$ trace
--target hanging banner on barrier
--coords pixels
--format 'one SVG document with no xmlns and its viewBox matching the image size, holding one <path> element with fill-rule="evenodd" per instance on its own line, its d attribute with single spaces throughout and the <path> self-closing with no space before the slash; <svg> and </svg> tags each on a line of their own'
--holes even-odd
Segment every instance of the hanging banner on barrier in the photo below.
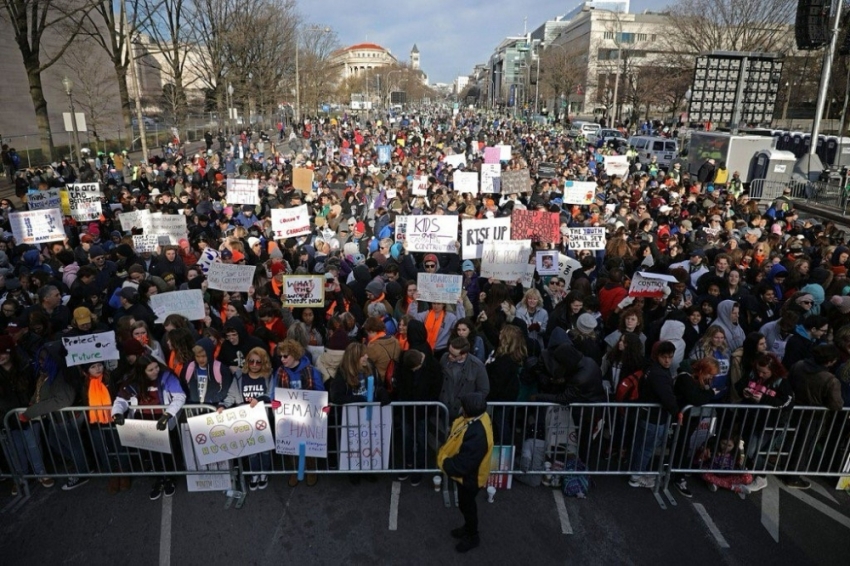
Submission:
<svg viewBox="0 0 850 566">
<path fill-rule="evenodd" d="M 198 463 L 193 450 L 191 434 L 187 424 L 183 423 L 181 427 L 181 446 L 187 471 L 198 471 L 198 474 L 187 474 L 186 479 L 188 492 L 225 491 L 233 488 L 229 461 L 221 462 L 204 466 Z M 216 471 L 229 473 L 202 473 Z"/>
<path fill-rule="evenodd" d="M 122 446 L 132 448 L 168 454 L 172 453 L 169 437 L 169 432 L 167 429 L 161 431 L 157 430 L 157 421 L 152 420 L 132 419 L 126 419 L 123 425 L 115 426 Z"/>
<path fill-rule="evenodd" d="M 375 407 L 359 407 L 355 405 L 346 405 L 342 408 L 342 418 L 339 462 L 340 470 L 374 470 L 389 469 L 389 461 L 393 419 L 391 406 Z M 371 419 L 369 414 L 371 408 Z"/>
<path fill-rule="evenodd" d="M 194 452 L 199 465 L 205 465 L 274 450 L 274 441 L 264 402 L 260 402 L 252 408 L 248 405 L 243 405 L 215 413 L 201 415 L 187 419 Z"/>
<path fill-rule="evenodd" d="M 275 400 L 282 404 L 274 410 L 275 428 L 275 449 L 278 454 L 299 456 L 299 444 L 304 443 L 307 457 L 327 458 L 328 420 L 324 410 L 328 405 L 328 392 L 275 388 Z"/>
</svg>

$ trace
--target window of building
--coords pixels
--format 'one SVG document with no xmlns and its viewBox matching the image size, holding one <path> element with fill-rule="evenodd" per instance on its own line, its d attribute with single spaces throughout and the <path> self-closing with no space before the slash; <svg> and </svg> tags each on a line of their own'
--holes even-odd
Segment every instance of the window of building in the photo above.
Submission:
<svg viewBox="0 0 850 566">
<path fill-rule="evenodd" d="M 657 36 L 656 34 L 652 34 L 650 37 L 650 41 L 653 42 L 657 41 Z"/>
<path fill-rule="evenodd" d="M 646 42 L 648 39 L 648 35 L 644 33 L 638 33 L 637 36 L 637 41 L 640 42 Z"/>
<path fill-rule="evenodd" d="M 614 39 L 614 32 L 604 32 L 604 39 Z"/>
<path fill-rule="evenodd" d="M 636 34 L 629 32 L 624 32 L 619 34 L 619 41 L 622 43 L 634 43 Z"/>
</svg>

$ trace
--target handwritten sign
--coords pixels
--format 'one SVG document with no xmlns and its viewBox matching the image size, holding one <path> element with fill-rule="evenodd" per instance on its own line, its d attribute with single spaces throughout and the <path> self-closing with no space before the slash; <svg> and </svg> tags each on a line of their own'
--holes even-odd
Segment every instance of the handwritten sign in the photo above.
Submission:
<svg viewBox="0 0 850 566">
<path fill-rule="evenodd" d="M 242 204 L 255 205 L 259 204 L 259 179 L 227 179 L 226 190 L 227 188 L 226 199 L 228 204 Z"/>
<path fill-rule="evenodd" d="M 565 289 L 570 289 L 571 280 L 575 272 L 581 268 L 581 263 L 576 259 L 561 253 L 559 253 L 558 262 L 560 275 L 565 279 Z"/>
<path fill-rule="evenodd" d="M 169 430 L 164 430 L 160 431 L 156 429 L 157 422 L 153 420 L 131 419 L 126 419 L 123 425 L 116 427 L 121 446 L 168 454 L 172 453 L 169 437 Z"/>
<path fill-rule="evenodd" d="M 636 272 L 632 280 L 629 291 L 629 297 L 663 298 L 665 289 L 668 283 L 675 284 L 678 280 L 673 276 L 643 272 Z"/>
<path fill-rule="evenodd" d="M 597 188 L 596 182 L 565 181 L 564 204 L 587 205 L 593 204 Z"/>
<path fill-rule="evenodd" d="M 181 239 L 187 238 L 187 226 L 185 214 L 172 214 L 152 213 L 150 229 L 145 232 L 146 235 L 157 235 L 161 245 L 177 245 Z"/>
<path fill-rule="evenodd" d="M 339 463 L 340 470 L 372 470 L 389 469 L 389 457 L 392 429 L 392 407 L 388 406 L 380 407 L 370 407 L 372 412 L 370 420 L 367 408 L 354 405 L 344 405 L 342 409 L 342 416 Z"/>
<path fill-rule="evenodd" d="M 604 171 L 610 176 L 617 176 L 624 177 L 628 175 L 629 171 L 629 165 L 627 156 L 623 155 L 608 155 L 604 157 Z"/>
<path fill-rule="evenodd" d="M 414 176 L 411 182 L 411 191 L 414 196 L 427 196 L 428 182 L 428 177 L 424 175 L 418 175 Z"/>
<path fill-rule="evenodd" d="M 498 163 L 494 164 L 481 164 L 480 193 L 498 193 L 501 189 L 500 179 L 501 173 L 501 165 Z M 494 181 L 498 179 L 498 184 Z"/>
<path fill-rule="evenodd" d="M 210 266 L 207 273 L 208 288 L 229 292 L 247 292 L 253 283 L 253 279 L 256 271 L 256 266 L 247 265 L 227 264 L 218 262 L 214 262 Z"/>
<path fill-rule="evenodd" d="M 164 293 L 158 293 L 150 297 L 150 305 L 157 317 L 156 322 L 163 323 L 166 317 L 171 314 L 181 314 L 191 321 L 204 319 L 206 315 L 204 307 L 203 292 L 199 289 L 192 289 L 194 290 L 172 291 Z"/>
<path fill-rule="evenodd" d="M 284 307 L 324 307 L 324 280 L 323 276 L 317 275 L 292 275 L 290 276 L 284 276 L 282 301 Z"/>
<path fill-rule="evenodd" d="M 340 157 L 339 159 L 340 165 L 347 167 L 351 167 L 354 165 L 353 152 L 352 148 L 340 148 Z"/>
<path fill-rule="evenodd" d="M 463 280 L 463 275 L 451 275 L 432 273 L 418 273 L 417 280 L 417 289 L 420 295 L 419 300 L 431 303 L 456 304 L 461 297 Z"/>
<path fill-rule="evenodd" d="M 555 178 L 557 169 L 557 164 L 555 163 L 541 162 L 538 167 L 538 178 Z"/>
<path fill-rule="evenodd" d="M 503 144 L 496 146 L 500 151 L 500 161 L 510 161 L 512 157 L 512 146 Z"/>
<path fill-rule="evenodd" d="M 61 208 L 61 198 L 60 189 L 55 188 L 44 191 L 29 191 L 27 195 L 27 204 L 29 210 L 41 210 L 54 208 L 59 209 Z"/>
<path fill-rule="evenodd" d="M 190 492 L 223 491 L 232 489 L 232 481 L 229 461 L 202 466 L 197 462 L 192 445 L 192 438 L 187 424 L 182 423 L 180 437 L 185 466 L 187 471 L 195 471 L 199 473 L 186 475 L 187 489 Z"/>
<path fill-rule="evenodd" d="M 310 217 L 307 204 L 299 206 L 285 209 L 271 209 L 272 225 L 275 239 L 286 239 L 292 237 L 309 234 L 311 231 Z"/>
<path fill-rule="evenodd" d="M 528 169 L 523 169 L 515 171 L 502 171 L 500 176 L 501 190 L 501 194 L 517 194 L 530 192 L 531 188 L 531 180 Z"/>
<path fill-rule="evenodd" d="M 478 178 L 477 172 L 470 172 L 456 171 L 453 175 L 453 183 L 455 192 L 463 194 L 461 193 L 477 194 L 479 189 Z"/>
<path fill-rule="evenodd" d="M 120 359 L 120 355 L 117 349 L 115 331 L 89 334 L 79 336 L 62 338 L 63 344 L 67 352 L 66 357 L 66 363 L 68 367 Z"/>
<path fill-rule="evenodd" d="M 559 275 L 558 252 L 552 250 L 536 251 L 536 269 L 539 275 Z"/>
<path fill-rule="evenodd" d="M 137 253 L 156 252 L 159 245 L 159 236 L 153 235 L 133 235 L 133 248 Z"/>
<path fill-rule="evenodd" d="M 451 253 L 457 253 L 456 244 L 457 238 L 458 216 L 432 215 L 421 215 L 419 216 L 407 216 L 406 233 L 405 237 L 408 244 L 408 250 L 414 252 Z"/>
<path fill-rule="evenodd" d="M 511 217 L 511 240 L 521 240 L 528 239 L 542 243 L 557 243 L 560 239 L 560 221 L 559 214 L 555 212 L 551 212 L 535 210 L 513 210 Z"/>
<path fill-rule="evenodd" d="M 485 164 L 500 164 L 501 151 L 499 147 L 484 147 L 484 160 Z"/>
<path fill-rule="evenodd" d="M 293 169 L 293 186 L 294 188 L 303 192 L 311 192 L 314 174 L 311 169 L 301 167 Z"/>
<path fill-rule="evenodd" d="M 390 163 L 391 159 L 391 153 L 392 147 L 388 145 L 380 145 L 376 147 L 377 153 L 377 162 L 380 164 L 385 164 Z"/>
<path fill-rule="evenodd" d="M 102 212 L 101 203 L 101 194 L 99 183 L 93 183 L 79 184 L 68 184 L 67 187 L 71 216 L 78 221 L 89 221 L 99 219 Z"/>
<path fill-rule="evenodd" d="M 122 230 L 129 232 L 134 229 L 141 229 L 149 233 L 151 229 L 151 212 L 147 209 L 137 210 L 129 212 L 121 212 L 118 216 Z"/>
<path fill-rule="evenodd" d="M 605 250 L 606 240 L 605 228 L 601 227 L 581 227 L 579 228 L 569 228 L 569 241 L 570 249 L 577 250 Z"/>
<path fill-rule="evenodd" d="M 303 441 L 305 445 L 307 457 L 327 458 L 328 428 L 327 414 L 323 411 L 328 405 L 328 393 L 324 391 L 315 391 L 275 388 L 275 400 L 282 404 L 274 411 L 276 437 L 275 446 L 277 454 L 292 455 L 298 456 L 299 452 L 299 446 Z"/>
<path fill-rule="evenodd" d="M 511 283 L 515 282 L 528 275 L 529 269 L 533 275 L 534 264 L 529 264 L 529 259 L 532 251 L 531 240 L 514 240 L 506 242 L 485 241 L 481 264 L 481 276 L 485 278 L 492 278 Z"/>
<path fill-rule="evenodd" d="M 501 242 L 510 240 L 510 235 L 511 219 L 508 217 L 485 219 L 464 219 L 461 224 L 462 232 L 462 260 L 481 258 L 483 253 L 483 246 L 486 241 L 490 241 Z"/>
<path fill-rule="evenodd" d="M 273 450 L 275 446 L 264 402 L 260 402 L 252 408 L 248 405 L 243 405 L 216 413 L 201 415 L 187 419 L 194 452 L 199 465 L 207 465 L 236 458 Z"/>
<path fill-rule="evenodd" d="M 444 159 L 444 164 L 457 168 L 462 165 L 466 166 L 466 158 L 465 154 L 461 153 L 462 154 L 456 154 L 446 155 Z"/>
<path fill-rule="evenodd" d="M 43 210 L 15 212 L 9 213 L 9 218 L 13 235 L 17 244 L 27 244 L 31 245 L 55 241 L 62 241 L 66 238 L 61 210 L 57 208 Z"/>
</svg>

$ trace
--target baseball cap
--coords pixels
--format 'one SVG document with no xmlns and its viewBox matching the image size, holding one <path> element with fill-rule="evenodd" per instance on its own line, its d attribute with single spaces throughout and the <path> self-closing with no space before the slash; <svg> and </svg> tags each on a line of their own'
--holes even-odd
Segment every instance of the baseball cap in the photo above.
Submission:
<svg viewBox="0 0 850 566">
<path fill-rule="evenodd" d="M 79 307 L 73 311 L 73 318 L 77 325 L 92 323 L 92 317 L 91 313 L 89 309 L 85 307 Z"/>
</svg>

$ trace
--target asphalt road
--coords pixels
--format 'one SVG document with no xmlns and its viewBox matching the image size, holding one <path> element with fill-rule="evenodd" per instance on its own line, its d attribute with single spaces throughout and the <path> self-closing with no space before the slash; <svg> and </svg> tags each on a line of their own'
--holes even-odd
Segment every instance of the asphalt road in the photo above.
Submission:
<svg viewBox="0 0 850 566">
<path fill-rule="evenodd" d="M 850 495 L 827 487 L 835 482 L 815 480 L 825 489 L 789 493 L 771 478 L 769 488 L 744 500 L 729 492 L 711 493 L 692 479 L 693 500 L 676 497 L 678 504 L 662 511 L 649 490 L 629 488 L 623 478 L 597 478 L 587 500 L 565 498 L 566 519 L 558 513 L 558 492 L 550 488 L 532 488 L 515 483 L 511 491 L 499 491 L 493 504 L 486 503 L 486 494 L 479 495 L 482 546 L 463 556 L 456 554 L 449 531 L 463 522 L 457 509 L 444 507 L 443 498 L 425 483 L 415 488 L 400 482 L 397 511 L 397 530 L 390 530 L 394 476 L 352 486 L 345 477 L 322 477 L 314 488 L 288 487 L 284 477 L 274 477 L 266 491 L 251 492 L 242 509 L 225 509 L 222 493 L 188 493 L 180 481 L 175 497 L 152 502 L 146 498 L 150 480 L 138 480 L 130 491 L 111 496 L 106 493 L 106 480 L 93 480 L 71 492 L 37 487 L 19 510 L 0 513 L 0 556 L 5 564 L 122 564 L 267 564 L 284 559 L 309 563 L 386 564 L 531 564 L 671 564 L 708 565 L 725 564 L 818 565 L 846 564 L 850 546 Z M 761 523 L 778 524 L 773 534 Z M 7 494 L 9 482 L 3 482 L 0 487 Z M 0 506 L 12 501 L 5 495 Z"/>
</svg>

